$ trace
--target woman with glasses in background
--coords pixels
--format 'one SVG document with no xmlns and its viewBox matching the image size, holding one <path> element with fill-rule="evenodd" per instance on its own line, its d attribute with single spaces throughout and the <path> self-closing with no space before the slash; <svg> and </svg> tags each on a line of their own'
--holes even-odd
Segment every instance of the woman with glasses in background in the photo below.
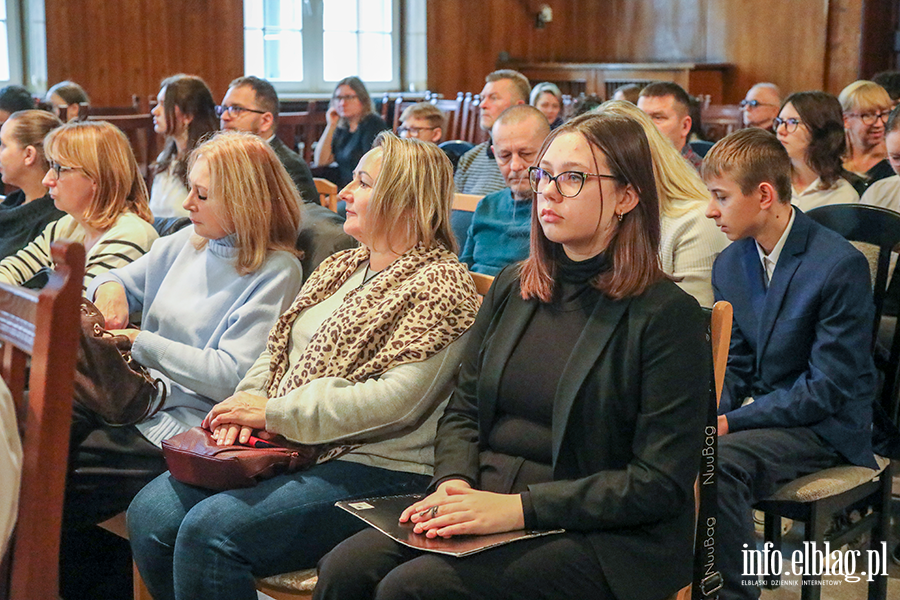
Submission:
<svg viewBox="0 0 900 600">
<path fill-rule="evenodd" d="M 151 223 L 153 219 L 147 203 L 147 192 L 129 141 L 119 129 L 103 121 L 75 121 L 51 131 L 44 140 L 44 152 L 50 166 L 43 179 L 55 206 L 67 215 L 47 225 L 39 236 L 22 249 L 0 261 L 0 282 L 21 285 L 44 269 L 54 266 L 49 248 L 55 240 L 65 239 L 82 243 L 86 251 L 85 289 L 96 275 L 123 266 L 145 254 L 158 236 Z"/>
<path fill-rule="evenodd" d="M 188 211 L 182 206 L 190 190 L 187 172 L 187 162 L 190 154 L 202 137 L 218 130 L 219 123 L 212 94 L 202 78 L 190 75 L 177 74 L 162 81 L 156 104 L 151 111 L 155 132 L 166 137 L 166 143 L 153 168 L 154 174 L 150 196 L 150 207 L 155 218 L 188 217 Z"/>
<path fill-rule="evenodd" d="M 709 378 L 709 350 L 705 337 L 706 321 L 696 301 L 677 287 L 659 267 L 660 217 L 650 149 L 641 125 L 627 116 L 588 113 L 562 125 L 548 136 L 529 177 L 535 193 L 529 259 L 500 272 L 486 296 L 467 343 L 456 388 L 437 427 L 434 474 L 427 497 L 410 505 L 399 518 L 428 538 L 489 534 L 521 529 L 566 529 L 563 533 L 519 541 L 464 558 L 412 550 L 370 528 L 344 541 L 320 561 L 315 599 L 478 598 L 667 598 L 691 581 L 694 531 L 694 481 L 698 471 Z"/>
<path fill-rule="evenodd" d="M 381 117 L 374 113 L 374 106 L 366 87 L 358 77 L 352 76 L 343 79 L 337 84 L 327 113 L 327 125 L 316 146 L 314 154 L 315 167 L 327 167 L 333 163 L 337 164 L 336 172 L 332 176 L 339 189 L 349 184 L 353 177 L 353 171 L 364 154 L 370 150 L 377 134 L 389 128 Z"/>
<path fill-rule="evenodd" d="M 847 148 L 840 102 L 835 96 L 821 91 L 809 91 L 792 94 L 785 100 L 775 121 L 775 134 L 787 151 L 792 163 L 792 203 L 805 212 L 823 205 L 859 202 L 859 195 L 846 177 L 850 175 L 843 167 L 842 160 Z"/>
<path fill-rule="evenodd" d="M 887 152 L 885 142 L 885 125 L 891 112 L 892 104 L 889 94 L 879 85 L 871 81 L 861 80 L 852 83 L 843 89 L 838 97 L 843 111 L 843 121 L 848 145 L 843 164 L 845 169 L 864 177 L 867 185 L 893 175 L 893 171 L 887 160 Z"/>
</svg>

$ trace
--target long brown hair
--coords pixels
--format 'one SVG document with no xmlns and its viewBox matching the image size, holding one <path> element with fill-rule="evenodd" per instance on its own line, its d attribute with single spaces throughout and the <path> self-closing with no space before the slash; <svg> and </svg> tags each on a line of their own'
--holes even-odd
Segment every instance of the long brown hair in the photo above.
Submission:
<svg viewBox="0 0 900 600">
<path fill-rule="evenodd" d="M 174 161 L 175 167 L 174 173 L 188 188 L 187 173 L 187 163 L 190 152 L 199 142 L 202 137 L 219 130 L 219 120 L 215 113 L 215 102 L 211 92 L 205 82 L 198 76 L 179 74 L 164 79 L 161 84 L 161 89 L 165 90 L 163 106 L 167 129 L 165 133 L 167 137 L 166 144 L 155 165 L 155 173 L 165 172 Z M 192 117 L 187 130 L 187 150 L 183 156 L 179 156 L 174 136 L 177 123 L 176 116 L 176 106 L 183 115 Z"/>
<path fill-rule="evenodd" d="M 539 164 L 555 138 L 566 133 L 576 133 L 582 135 L 594 151 L 602 152 L 606 159 L 609 174 L 613 175 L 620 189 L 630 185 L 638 196 L 638 204 L 615 223 L 605 251 L 610 258 L 611 268 L 597 276 L 590 284 L 613 299 L 618 299 L 640 295 L 652 284 L 668 277 L 661 269 L 658 256 L 660 237 L 659 203 L 650 150 L 645 133 L 637 121 L 624 115 L 588 113 L 575 118 L 553 131 L 545 140 L 535 164 Z M 564 251 L 561 244 L 550 241 L 544 234 L 538 215 L 536 194 L 533 202 L 530 249 L 530 256 L 522 265 L 520 273 L 522 298 L 534 298 L 547 302 L 552 300 L 559 258 Z"/>
</svg>

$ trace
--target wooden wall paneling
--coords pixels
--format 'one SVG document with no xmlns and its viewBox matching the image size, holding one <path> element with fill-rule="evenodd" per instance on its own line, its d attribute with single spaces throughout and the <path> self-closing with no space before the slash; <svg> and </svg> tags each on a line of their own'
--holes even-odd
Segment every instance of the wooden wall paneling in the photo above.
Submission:
<svg viewBox="0 0 900 600">
<path fill-rule="evenodd" d="M 862 15 L 862 0 L 830 0 L 828 20 L 826 51 L 824 66 L 824 90 L 837 95 L 848 84 L 860 78 L 860 54 Z"/>
<path fill-rule="evenodd" d="M 737 103 L 754 83 L 768 81 L 779 85 L 784 93 L 812 89 L 822 89 L 825 82 L 825 52 L 827 33 L 829 0 L 809 0 L 786 3 L 780 0 L 711 0 L 707 5 L 707 60 L 734 63 L 736 67 L 733 79 L 725 94 L 725 103 Z"/>
<path fill-rule="evenodd" d="M 122 105 L 130 103 L 131 93 L 144 97 L 156 95 L 160 81 L 167 76 L 181 72 L 199 75 L 206 80 L 216 100 L 221 100 L 231 79 L 243 74 L 243 0 L 118 0 L 113 4 L 100 0 L 45 0 L 47 35 L 48 80 L 52 83 L 67 78 L 81 83 L 91 96 L 93 102 L 102 105 Z"/>
<path fill-rule="evenodd" d="M 898 28 L 900 17 L 900 3 L 896 0 L 863 0 L 862 4 L 860 28 L 861 32 L 859 66 L 859 73 L 861 77 L 869 79 L 876 73 L 886 70 L 892 70 L 897 68 L 894 49 L 894 33 Z"/>
</svg>

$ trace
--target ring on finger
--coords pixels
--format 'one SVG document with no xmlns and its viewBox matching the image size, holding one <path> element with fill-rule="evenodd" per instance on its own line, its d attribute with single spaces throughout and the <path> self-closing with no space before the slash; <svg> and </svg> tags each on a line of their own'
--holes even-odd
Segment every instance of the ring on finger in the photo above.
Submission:
<svg viewBox="0 0 900 600">
<path fill-rule="evenodd" d="M 431 515 L 430 513 L 431 518 L 435 518 L 437 516 L 438 510 L 439 507 L 436 504 L 430 511 Z"/>
</svg>

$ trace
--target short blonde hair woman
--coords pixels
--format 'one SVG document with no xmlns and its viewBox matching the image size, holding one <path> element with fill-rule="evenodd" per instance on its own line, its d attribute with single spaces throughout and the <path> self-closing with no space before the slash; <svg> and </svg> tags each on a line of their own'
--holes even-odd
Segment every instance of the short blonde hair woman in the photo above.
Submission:
<svg viewBox="0 0 900 600">
<path fill-rule="evenodd" d="M 894 174 L 888 162 L 885 141 L 886 134 L 885 127 L 892 108 L 892 101 L 886 90 L 872 81 L 860 80 L 850 84 L 843 89 L 838 97 L 843 113 L 843 120 L 847 142 L 847 153 L 844 158 L 843 166 L 847 170 L 863 176 L 869 184 Z"/>
<path fill-rule="evenodd" d="M 437 146 L 387 134 L 358 162 L 352 182 L 339 193 L 347 205 L 345 231 L 363 244 L 360 248 L 340 252 L 325 260 L 310 276 L 292 305 L 271 330 L 267 347 L 230 398 L 214 406 L 203 423 L 221 443 L 248 442 L 251 432 L 280 434 L 291 440 L 309 444 L 329 443 L 354 445 L 353 451 L 301 473 L 280 475 L 251 488 L 218 493 L 182 484 L 166 474 L 153 481 L 138 494 L 129 510 L 129 529 L 134 557 L 154 598 L 256 598 L 254 577 L 312 566 L 338 541 L 363 527 L 361 521 L 340 518 L 332 504 L 342 499 L 423 491 L 433 470 L 433 444 L 438 416 L 450 393 L 463 348 L 462 335 L 474 321 L 478 303 L 472 279 L 453 253 L 449 218 L 453 190 L 452 165 Z"/>
<path fill-rule="evenodd" d="M 7 196 L 0 205 L 0 259 L 14 253 L 37 237 L 49 223 L 62 217 L 66 214 L 56 208 L 42 180 L 49 167 L 44 151 L 43 140 L 48 133 L 63 124 L 56 116 L 44 110 L 27 110 L 13 113 L 0 129 L 0 169 L 4 183 L 19 188 Z"/>
<path fill-rule="evenodd" d="M 705 217 L 705 209 L 709 199 L 709 192 L 696 171 L 659 131 L 647 115 L 633 104 L 626 101 L 609 101 L 597 108 L 595 112 L 621 115 L 637 121 L 643 129 L 649 144 L 660 205 L 661 235 L 659 250 L 663 271 L 672 276 L 681 288 L 696 298 L 702 306 L 711 307 L 714 302 L 711 280 L 711 272 L 714 260 L 729 242 L 710 219 Z"/>
<path fill-rule="evenodd" d="M 0 282 L 23 284 L 45 267 L 52 267 L 50 245 L 59 238 L 81 242 L 87 251 L 85 287 L 99 274 L 129 263 L 146 253 L 157 236 L 147 202 L 147 190 L 128 140 L 119 129 L 104 121 L 90 122 L 71 122 L 50 132 L 44 140 L 44 150 L 50 166 L 43 180 L 57 208 L 65 212 L 66 216 L 48 225 L 34 241 L 18 252 L 0 261 Z"/>
</svg>

